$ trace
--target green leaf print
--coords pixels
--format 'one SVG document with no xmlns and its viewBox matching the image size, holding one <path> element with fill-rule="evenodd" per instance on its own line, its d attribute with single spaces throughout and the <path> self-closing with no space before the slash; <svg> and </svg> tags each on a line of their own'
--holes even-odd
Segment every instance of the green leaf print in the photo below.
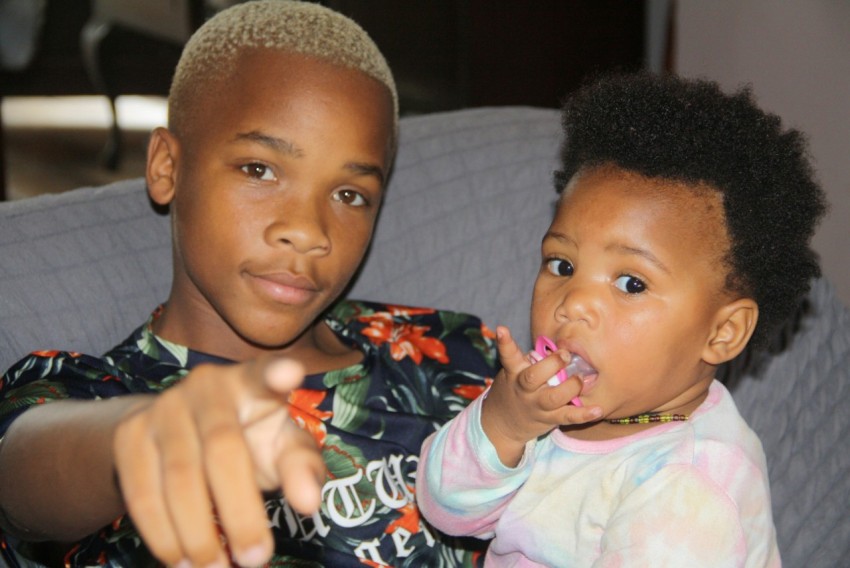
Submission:
<svg viewBox="0 0 850 568">
<path fill-rule="evenodd" d="M 324 384 L 329 388 L 336 387 L 336 392 L 333 398 L 333 416 L 331 420 L 331 424 L 343 430 L 354 431 L 368 418 L 368 412 L 364 407 L 367 394 L 369 388 L 370 380 L 363 366 L 358 364 L 344 369 L 328 372 L 324 378 Z"/>
<path fill-rule="evenodd" d="M 370 316 L 374 314 L 374 310 L 359 302 L 353 301 L 342 301 L 333 306 L 329 313 L 330 317 L 340 322 L 348 322 L 357 317 L 366 316 Z"/>
<path fill-rule="evenodd" d="M 488 365 L 492 367 L 495 365 L 497 354 L 493 340 L 485 338 L 480 328 L 469 328 L 465 330 L 465 334 L 472 344 L 482 355 L 485 359 Z"/>
<path fill-rule="evenodd" d="M 187 347 L 175 344 L 165 340 L 160 339 L 161 346 L 174 356 L 180 366 L 186 366 L 188 362 L 188 355 L 189 351 Z"/>
<path fill-rule="evenodd" d="M 159 360 L 160 349 L 157 341 L 154 340 L 152 332 L 150 333 L 143 333 L 136 342 L 137 346 L 142 353 L 155 360 Z"/>
<path fill-rule="evenodd" d="M 440 311 L 439 315 L 443 328 L 440 337 L 441 338 L 445 337 L 450 334 L 453 330 L 462 325 L 468 320 L 468 316 L 465 314 L 456 312 Z"/>
<path fill-rule="evenodd" d="M 366 475 L 367 461 L 359 448 L 348 444 L 341 440 L 338 435 L 328 434 L 323 450 L 323 458 L 328 469 L 330 479 L 326 485 L 325 490 L 337 480 L 349 479 L 356 480 L 350 486 L 364 508 L 368 508 L 372 503 L 377 504 L 377 495 L 373 484 Z M 345 495 L 341 492 L 333 495 L 333 506 L 340 510 L 344 510 L 351 504 L 344 501 Z M 373 517 L 363 524 L 378 522 L 377 518 Z M 327 507 L 329 503 L 325 500 L 322 506 Z"/>
<path fill-rule="evenodd" d="M 54 400 L 67 398 L 67 391 L 65 386 L 59 382 L 42 380 L 24 385 L 7 392 L 5 397 L 0 402 L 0 415 L 4 415 L 17 409 L 31 406 Z"/>
</svg>

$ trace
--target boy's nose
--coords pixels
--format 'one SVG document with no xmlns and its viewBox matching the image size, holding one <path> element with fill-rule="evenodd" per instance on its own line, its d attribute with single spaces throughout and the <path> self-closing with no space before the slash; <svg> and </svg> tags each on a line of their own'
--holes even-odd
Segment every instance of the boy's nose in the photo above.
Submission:
<svg viewBox="0 0 850 568">
<path fill-rule="evenodd" d="M 282 244 L 290 246 L 298 253 L 323 255 L 330 251 L 331 245 L 320 208 L 306 200 L 300 200 L 296 203 L 290 203 L 280 209 L 274 220 L 267 229 L 267 237 L 272 245 Z"/>
</svg>

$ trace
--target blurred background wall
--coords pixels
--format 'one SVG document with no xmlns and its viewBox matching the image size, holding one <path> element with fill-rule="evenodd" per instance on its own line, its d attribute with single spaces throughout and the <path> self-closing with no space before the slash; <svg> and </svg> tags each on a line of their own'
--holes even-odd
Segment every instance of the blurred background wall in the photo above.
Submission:
<svg viewBox="0 0 850 568">
<path fill-rule="evenodd" d="M 515 105 L 555 107 L 588 76 L 611 69 L 669 71 L 718 80 L 728 91 L 750 83 L 761 105 L 807 133 L 818 175 L 828 194 L 833 209 L 814 239 L 825 270 L 845 304 L 850 305 L 850 116 L 850 0 L 320 0 L 324 4 L 354 18 L 368 31 L 386 55 L 397 79 L 402 114 L 408 115 L 478 106 Z M 142 175 L 147 131 L 164 122 L 165 94 L 183 42 L 210 14 L 241 0 L 0 0 L 0 198 L 19 198 Z M 60 106 L 72 94 L 97 99 L 94 119 L 82 105 Z M 53 107 L 70 119 L 50 124 Z M 140 121 L 154 106 L 153 121 Z M 134 95 L 148 95 L 137 104 Z"/>
<path fill-rule="evenodd" d="M 786 123 L 808 134 L 811 152 L 819 178 L 831 201 L 831 211 L 815 237 L 815 248 L 820 254 L 824 271 L 835 286 L 844 304 L 850 306 L 850 1 L 840 0 L 677 0 L 675 4 L 673 53 L 674 69 L 683 75 L 704 76 L 716 80 L 728 90 L 749 83 L 763 107 L 781 116 Z M 789 270 L 794 270 L 794 259 L 789 258 Z"/>
</svg>

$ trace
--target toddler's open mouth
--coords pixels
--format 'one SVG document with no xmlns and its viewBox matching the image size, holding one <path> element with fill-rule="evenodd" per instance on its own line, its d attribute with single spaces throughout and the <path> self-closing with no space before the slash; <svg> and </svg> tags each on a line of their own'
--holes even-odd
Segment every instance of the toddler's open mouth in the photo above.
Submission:
<svg viewBox="0 0 850 568">
<path fill-rule="evenodd" d="M 570 362 L 566 367 L 550 378 L 547 382 L 550 386 L 557 386 L 567 380 L 569 377 L 577 375 L 582 379 L 583 385 L 582 392 L 594 384 L 597 376 L 597 371 L 578 354 L 572 353 Z M 553 341 L 547 337 L 542 335 L 537 338 L 535 346 L 535 350 L 530 353 L 531 358 L 536 361 L 542 360 L 542 358 L 556 351 L 557 347 Z M 578 406 L 584 406 L 578 395 L 571 400 L 571 404 Z"/>
<path fill-rule="evenodd" d="M 581 378 L 583 384 L 582 389 L 582 393 L 596 382 L 597 375 L 597 371 L 591 366 L 580 356 L 572 353 L 570 362 L 565 368 L 556 375 L 548 380 L 548 384 L 552 386 L 556 386 L 568 378 L 577 375 Z M 580 407 L 584 405 L 578 395 L 569 402 L 575 406 Z"/>
</svg>

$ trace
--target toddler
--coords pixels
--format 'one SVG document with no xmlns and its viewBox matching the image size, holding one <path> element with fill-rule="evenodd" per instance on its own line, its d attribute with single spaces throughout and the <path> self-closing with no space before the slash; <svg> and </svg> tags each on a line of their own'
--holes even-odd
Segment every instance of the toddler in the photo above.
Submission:
<svg viewBox="0 0 850 568">
<path fill-rule="evenodd" d="M 565 140 L 555 186 L 561 194 L 554 219 L 542 239 L 541 262 L 531 305 L 532 336 L 553 342 L 552 351 L 525 355 L 505 327 L 496 328 L 502 369 L 489 390 L 423 444 L 417 489 L 420 510 L 434 526 L 451 534 L 492 538 L 484 566 L 779 566 L 765 458 L 759 439 L 740 416 L 728 391 L 715 377 L 720 366 L 739 356 L 747 345 L 760 349 L 798 306 L 819 269 L 809 241 L 825 208 L 824 194 L 814 180 L 800 132 L 782 129 L 778 118 L 758 109 L 748 89 L 729 96 L 711 82 L 641 74 L 604 77 L 579 90 L 564 107 Z M 583 371 L 562 382 L 549 381 L 577 355 Z"/>
</svg>

